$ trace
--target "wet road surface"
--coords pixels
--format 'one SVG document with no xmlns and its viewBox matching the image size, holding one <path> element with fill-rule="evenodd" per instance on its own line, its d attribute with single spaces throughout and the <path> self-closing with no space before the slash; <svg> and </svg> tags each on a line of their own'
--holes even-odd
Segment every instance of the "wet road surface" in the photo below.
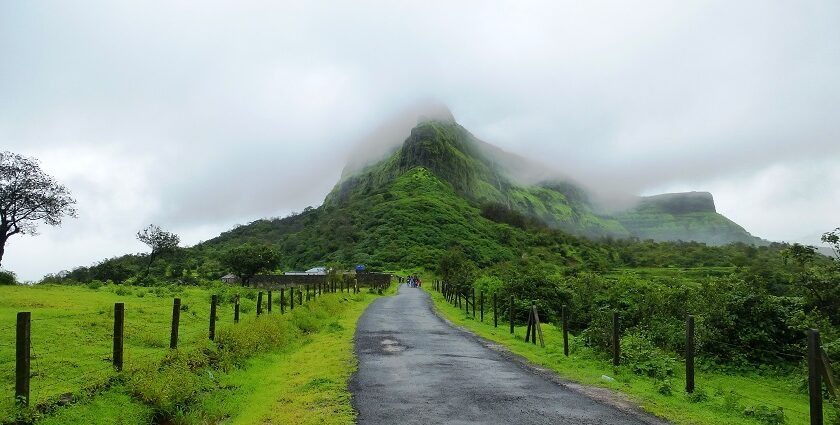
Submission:
<svg viewBox="0 0 840 425">
<path fill-rule="evenodd" d="M 351 379 L 350 388 L 360 424 L 644 424 L 661 422 L 625 412 L 598 402 L 558 384 L 529 370 L 520 364 L 485 346 L 465 332 L 454 328 L 435 315 L 429 296 L 423 290 L 401 286 L 398 295 L 376 300 L 358 321 L 354 344 L 359 361 L 358 371 Z"/>
</svg>

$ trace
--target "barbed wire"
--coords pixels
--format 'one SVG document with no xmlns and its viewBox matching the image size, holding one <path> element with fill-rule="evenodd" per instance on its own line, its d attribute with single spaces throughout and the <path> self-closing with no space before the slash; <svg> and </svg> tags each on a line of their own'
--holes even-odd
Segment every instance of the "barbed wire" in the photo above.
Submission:
<svg viewBox="0 0 840 425">
<path fill-rule="evenodd" d="M 737 392 L 734 393 L 739 396 L 752 401 L 764 404 L 764 405 L 778 408 L 784 411 L 788 411 L 800 414 L 801 415 L 810 415 L 800 410 L 787 407 L 780 406 L 774 403 Z"/>
<path fill-rule="evenodd" d="M 773 350 L 769 350 L 760 348 L 746 347 L 734 344 L 720 340 L 710 339 L 704 339 L 699 342 L 703 343 L 707 341 L 715 342 L 716 343 L 741 350 L 742 351 L 757 351 L 789 358 L 797 360 L 801 360 L 805 358 L 805 354 L 797 355 L 795 354 L 782 352 Z"/>
<path fill-rule="evenodd" d="M 101 312 L 96 311 L 94 312 L 90 312 L 71 314 L 55 316 L 39 317 L 29 319 L 33 322 L 47 321 L 54 320 L 62 319 L 79 317 L 88 316 L 101 316 L 111 318 L 111 316 L 108 316 L 106 312 Z"/>
</svg>

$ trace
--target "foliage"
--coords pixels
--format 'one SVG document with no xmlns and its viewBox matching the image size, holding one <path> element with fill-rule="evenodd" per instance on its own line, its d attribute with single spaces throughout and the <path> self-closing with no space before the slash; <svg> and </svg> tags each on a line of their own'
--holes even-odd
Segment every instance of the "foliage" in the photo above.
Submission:
<svg viewBox="0 0 840 425">
<path fill-rule="evenodd" d="M 840 261 L 840 228 L 836 228 L 832 231 L 824 233 L 821 237 L 821 241 L 829 245 L 831 248 L 837 260 Z"/>
<path fill-rule="evenodd" d="M 263 271 L 271 270 L 277 266 L 280 260 L 280 257 L 276 250 L 267 245 L 261 244 L 246 244 L 232 248 L 223 253 L 220 261 L 242 280 L 243 285 L 247 284 L 255 275 Z"/>
<path fill-rule="evenodd" d="M 149 246 L 151 250 L 147 267 L 147 272 L 156 257 L 164 253 L 174 251 L 177 247 L 180 241 L 179 237 L 176 234 L 164 231 L 157 225 L 151 224 L 138 232 L 136 236 L 138 240 Z"/>
<path fill-rule="evenodd" d="M 52 226 L 60 225 L 65 216 L 76 217 L 75 202 L 67 188 L 42 171 L 37 160 L 7 151 L 0 151 L 0 260 L 1 262 L 8 238 L 16 234 L 37 234 L 37 225 L 42 222 Z"/>
<path fill-rule="evenodd" d="M 13 272 L 0 269 L 0 286 L 5 285 L 16 285 L 16 276 Z"/>
<path fill-rule="evenodd" d="M 437 274 L 445 281 L 457 284 L 466 285 L 473 282 L 476 276 L 476 266 L 471 260 L 467 258 L 463 251 L 460 247 L 453 247 L 442 256 L 439 261 L 437 270 Z"/>
</svg>

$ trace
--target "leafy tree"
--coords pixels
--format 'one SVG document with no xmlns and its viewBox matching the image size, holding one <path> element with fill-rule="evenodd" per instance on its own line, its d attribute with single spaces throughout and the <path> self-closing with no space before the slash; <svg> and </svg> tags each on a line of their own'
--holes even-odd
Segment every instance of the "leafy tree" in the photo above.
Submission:
<svg viewBox="0 0 840 425">
<path fill-rule="evenodd" d="M 837 260 L 840 261 L 840 226 L 832 231 L 824 233 L 821 238 L 822 242 L 829 244 Z"/>
<path fill-rule="evenodd" d="M 475 279 L 477 274 L 477 269 L 475 263 L 468 258 L 460 247 L 452 247 L 439 259 L 437 274 L 445 281 L 457 285 L 471 285 Z"/>
<path fill-rule="evenodd" d="M 788 260 L 792 260 L 797 266 L 804 267 L 815 259 L 817 253 L 816 248 L 797 243 L 795 243 L 781 252 L 786 265 Z"/>
<path fill-rule="evenodd" d="M 164 253 L 174 251 L 180 242 L 179 238 L 176 234 L 164 231 L 157 225 L 151 224 L 138 232 L 136 236 L 138 240 L 148 245 L 151 249 L 149 256 L 149 260 L 146 267 L 147 274 L 155 258 Z"/>
<path fill-rule="evenodd" d="M 0 286 L 5 285 L 15 285 L 16 283 L 16 277 L 14 273 L 10 271 L 0 270 Z"/>
<path fill-rule="evenodd" d="M 76 202 L 71 196 L 69 190 L 41 170 L 37 160 L 3 150 L 0 154 L 0 263 L 2 259 L 7 239 L 16 234 L 37 234 L 37 225 L 42 222 L 52 226 L 60 225 L 63 217 L 76 217 L 76 211 L 73 206 Z"/>
<path fill-rule="evenodd" d="M 268 245 L 244 244 L 230 249 L 224 252 L 221 257 L 221 263 L 233 273 L 239 277 L 243 286 L 249 283 L 256 274 L 276 268 L 280 261 L 280 255 L 275 249 Z"/>
</svg>

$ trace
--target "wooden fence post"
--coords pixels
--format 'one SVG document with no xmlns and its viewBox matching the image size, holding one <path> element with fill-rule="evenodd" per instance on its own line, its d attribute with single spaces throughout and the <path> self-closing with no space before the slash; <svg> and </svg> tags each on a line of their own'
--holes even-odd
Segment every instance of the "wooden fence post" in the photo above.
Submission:
<svg viewBox="0 0 840 425">
<path fill-rule="evenodd" d="M 235 299 L 234 312 L 234 319 L 235 323 L 238 323 L 240 318 L 240 296 L 236 295 Z"/>
<path fill-rule="evenodd" d="M 280 299 L 280 306 L 281 314 L 284 314 L 285 310 L 285 288 L 282 288 L 281 286 Z"/>
<path fill-rule="evenodd" d="M 613 327 L 612 331 L 613 357 L 613 363 L 616 367 L 620 362 L 620 344 L 619 331 L 620 333 L 619 324 L 619 316 L 618 312 L 613 312 Z"/>
<path fill-rule="evenodd" d="M 509 315 L 510 329 L 510 333 L 513 334 L 514 332 L 514 297 L 512 294 L 510 297 Z"/>
<path fill-rule="evenodd" d="M 534 324 L 535 334 L 536 334 L 533 339 L 533 343 L 536 344 L 536 336 L 539 336 L 540 344 L 543 349 L 545 347 L 543 335 L 541 329 L 541 325 L 539 317 L 537 308 L 534 301 L 532 301 L 532 312 Z"/>
<path fill-rule="evenodd" d="M 472 314 L 474 320 L 476 317 L 476 291 L 474 287 L 472 289 Z"/>
<path fill-rule="evenodd" d="M 256 315 L 259 316 L 262 314 L 262 307 L 263 293 L 261 290 L 258 294 L 256 310 Z"/>
<path fill-rule="evenodd" d="M 823 425 L 823 400 L 819 361 L 818 357 L 821 346 L 819 331 L 811 328 L 808 332 L 808 366 L 809 376 L 808 380 L 809 386 L 810 412 L 810 425 Z"/>
<path fill-rule="evenodd" d="M 293 310 L 294 308 L 295 301 L 294 294 L 294 286 L 290 286 L 290 310 Z"/>
<path fill-rule="evenodd" d="M 838 399 L 838 391 L 837 386 L 834 379 L 834 374 L 832 369 L 830 363 L 829 359 L 825 350 L 821 348 L 820 351 L 820 356 L 822 377 L 825 383 L 830 395 L 836 400 Z"/>
<path fill-rule="evenodd" d="M 298 290 L 298 305 L 302 305 L 303 301 L 303 294 L 300 288 Z"/>
<path fill-rule="evenodd" d="M 267 294 L 267 309 L 268 313 L 271 313 L 272 311 L 272 307 L 273 301 L 272 296 L 272 292 L 270 289 Z"/>
<path fill-rule="evenodd" d="M 216 322 L 217 300 L 217 295 L 211 295 L 211 303 L 209 323 L 209 338 L 211 341 L 215 340 L 215 326 Z"/>
<path fill-rule="evenodd" d="M 123 369 L 124 337 L 124 303 L 114 303 L 114 316 L 113 337 L 112 364 L 117 371 L 121 371 Z"/>
<path fill-rule="evenodd" d="M 569 352 L 568 329 L 568 322 L 567 307 L 566 305 L 562 305 L 561 315 L 562 317 L 563 339 L 564 343 L 564 354 L 567 358 L 569 356 Z"/>
<path fill-rule="evenodd" d="M 485 292 L 481 291 L 480 296 L 480 321 L 483 322 L 484 320 L 484 293 Z"/>
<path fill-rule="evenodd" d="M 497 304 L 497 295 L 494 291 L 492 298 L 493 308 L 494 323 L 494 327 L 497 328 L 498 326 Z"/>
<path fill-rule="evenodd" d="M 527 323 L 525 341 L 526 343 L 531 341 L 531 336 L 534 335 L 533 340 L 534 338 L 534 345 L 536 340 L 536 335 L 535 337 L 536 332 L 534 328 L 534 322 L 533 309 L 529 309 L 528 314 L 528 321 Z"/>
<path fill-rule="evenodd" d="M 31 341 L 30 337 L 31 325 L 31 312 L 17 312 L 16 335 L 16 370 L 15 395 L 16 403 L 23 406 L 28 406 L 30 395 L 30 347 Z"/>
<path fill-rule="evenodd" d="M 180 298 L 175 298 L 173 302 L 172 318 L 171 323 L 170 349 L 177 349 L 179 328 L 180 308 L 181 302 Z"/>
<path fill-rule="evenodd" d="M 694 352 L 694 319 L 693 315 L 688 315 L 687 318 L 686 351 L 686 393 L 693 393 L 695 388 Z"/>
</svg>

